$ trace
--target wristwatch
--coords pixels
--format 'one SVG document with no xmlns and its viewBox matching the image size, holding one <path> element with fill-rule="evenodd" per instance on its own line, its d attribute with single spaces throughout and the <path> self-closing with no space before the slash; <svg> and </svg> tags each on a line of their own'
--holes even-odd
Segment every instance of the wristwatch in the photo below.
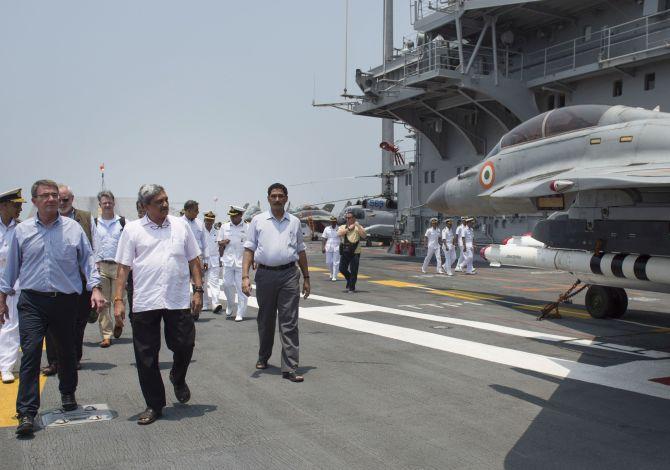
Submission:
<svg viewBox="0 0 670 470">
<path fill-rule="evenodd" d="M 94 286 L 93 286 L 91 290 L 96 289 L 100 289 L 98 290 L 102 291 L 102 286 L 100 285 L 96 285 Z"/>
<path fill-rule="evenodd" d="M 195 286 L 194 284 L 193 288 L 193 292 L 196 293 L 204 293 L 204 290 L 202 286 Z"/>
</svg>

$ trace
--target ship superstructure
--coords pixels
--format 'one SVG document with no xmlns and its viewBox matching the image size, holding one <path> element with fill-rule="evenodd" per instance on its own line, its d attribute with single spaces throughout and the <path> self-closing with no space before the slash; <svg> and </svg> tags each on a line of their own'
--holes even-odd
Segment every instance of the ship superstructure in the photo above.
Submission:
<svg viewBox="0 0 670 470">
<path fill-rule="evenodd" d="M 670 76 L 670 0 L 431 0 L 412 0 L 411 5 L 413 27 L 416 31 L 416 40 L 407 40 L 392 58 L 366 72 L 356 70 L 356 80 L 365 97 L 352 109 L 355 114 L 400 121 L 415 130 L 416 142 L 412 160 L 399 164 L 395 160 L 385 164 L 395 175 L 399 211 L 396 235 L 399 239 L 419 240 L 435 212 L 422 206 L 433 191 L 446 180 L 464 172 L 487 155 L 503 135 L 520 123 L 550 109 L 577 104 L 601 104 L 670 109 L 670 95 L 666 84 Z M 529 231 L 547 213 L 533 213 L 481 218 L 477 236 L 481 240 L 494 241 Z"/>
</svg>

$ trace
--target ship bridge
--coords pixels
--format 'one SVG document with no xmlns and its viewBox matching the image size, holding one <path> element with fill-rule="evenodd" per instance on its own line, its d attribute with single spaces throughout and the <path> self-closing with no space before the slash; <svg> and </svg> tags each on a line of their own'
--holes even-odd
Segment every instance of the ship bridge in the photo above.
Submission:
<svg viewBox="0 0 670 470">
<path fill-rule="evenodd" d="M 432 142 L 443 157 L 447 158 L 447 134 L 442 131 L 442 125 L 450 126 L 467 141 L 475 154 L 484 156 L 491 147 L 478 129 L 476 115 L 483 114 L 497 125 L 501 134 L 546 109 L 539 99 L 550 95 L 554 107 L 562 106 L 573 82 L 615 70 L 627 73 L 645 62 L 656 61 L 670 53 L 670 1 L 647 0 L 643 2 L 583 0 L 412 0 L 412 19 L 417 35 L 416 43 L 407 41 L 393 59 L 366 72 L 357 69 L 356 80 L 365 97 L 353 110 L 356 114 L 404 121 L 419 130 Z"/>
</svg>

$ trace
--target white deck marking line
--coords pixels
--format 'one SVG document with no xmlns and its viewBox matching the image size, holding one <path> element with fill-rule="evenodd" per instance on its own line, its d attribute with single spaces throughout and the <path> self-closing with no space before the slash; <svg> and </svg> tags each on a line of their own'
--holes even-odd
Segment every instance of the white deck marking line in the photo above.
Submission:
<svg viewBox="0 0 670 470">
<path fill-rule="evenodd" d="M 479 306 L 483 306 L 483 304 L 469 301 L 464 301 L 465 304 L 469 304 Z"/>
<path fill-rule="evenodd" d="M 419 310 L 422 310 L 422 308 L 417 306 L 412 305 L 408 305 L 402 304 L 404 305 L 397 305 L 400 307 L 404 307 L 411 308 Z"/>
<path fill-rule="evenodd" d="M 418 305 L 423 306 L 429 306 L 437 308 L 444 309 L 444 306 L 438 304 L 430 303 L 426 303 L 422 304 L 418 304 Z"/>
</svg>

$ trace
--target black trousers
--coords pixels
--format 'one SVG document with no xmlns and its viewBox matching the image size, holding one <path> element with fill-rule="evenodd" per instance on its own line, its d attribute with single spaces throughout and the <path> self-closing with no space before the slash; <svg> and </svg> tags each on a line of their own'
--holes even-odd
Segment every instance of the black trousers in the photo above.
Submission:
<svg viewBox="0 0 670 470">
<path fill-rule="evenodd" d="M 46 332 L 50 331 L 53 344 L 57 355 L 59 386 L 60 393 L 72 393 L 76 390 L 78 379 L 76 367 L 75 329 L 76 321 L 76 308 L 79 296 L 76 294 L 48 297 L 22 290 L 17 305 L 19 317 L 19 330 L 22 353 L 16 410 L 19 415 L 36 415 L 40 405 L 39 380 L 42 345 Z"/>
<path fill-rule="evenodd" d="M 75 310 L 76 320 L 76 338 L 75 343 L 77 356 L 77 360 L 81 361 L 83 350 L 83 339 L 91 308 L 90 306 L 91 296 L 91 292 L 87 292 L 85 285 L 81 294 L 77 296 L 77 302 Z M 46 351 L 48 364 L 58 364 L 56 347 L 55 342 L 51 339 L 51 335 L 50 331 L 47 331 L 46 338 Z"/>
<path fill-rule="evenodd" d="M 164 323 L 164 333 L 167 346 L 173 353 L 173 363 L 170 375 L 176 384 L 184 384 L 189 364 L 191 360 L 195 344 L 195 331 L 194 320 L 189 309 L 181 310 L 172 310 L 163 309 L 147 311 L 134 312 L 130 318 L 133 332 L 133 343 L 140 385 L 147 406 L 160 411 L 166 404 L 165 390 L 159 367 L 159 352 L 161 345 L 161 335 L 160 328 L 162 319 Z"/>
<path fill-rule="evenodd" d="M 132 313 L 133 294 L 134 292 L 134 284 L 133 280 L 132 271 L 129 271 L 127 281 L 126 287 L 127 295 L 129 310 L 129 318 Z"/>
<path fill-rule="evenodd" d="M 346 289 L 349 290 L 354 291 L 357 280 L 359 266 L 360 254 L 342 254 L 339 267 L 340 271 L 347 281 L 346 285 Z"/>
</svg>

